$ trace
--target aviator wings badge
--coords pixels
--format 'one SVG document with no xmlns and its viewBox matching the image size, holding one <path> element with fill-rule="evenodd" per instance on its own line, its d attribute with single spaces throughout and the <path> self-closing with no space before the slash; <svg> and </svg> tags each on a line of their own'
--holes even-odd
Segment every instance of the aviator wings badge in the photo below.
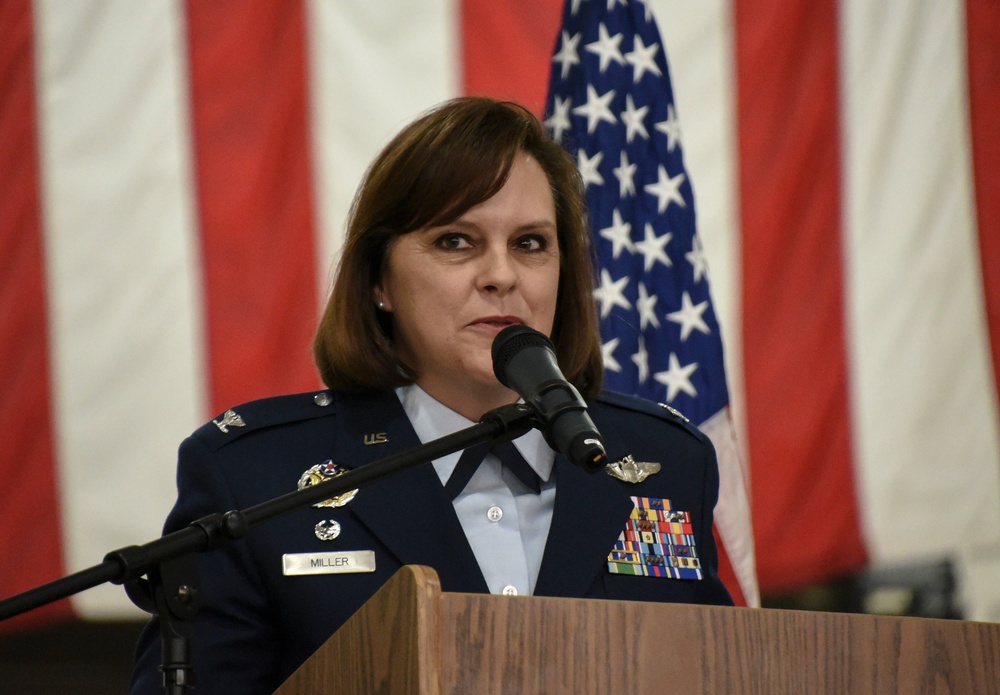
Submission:
<svg viewBox="0 0 1000 695">
<path fill-rule="evenodd" d="M 608 464 L 604 469 L 608 474 L 620 480 L 630 483 L 636 484 L 642 482 L 651 475 L 659 472 L 661 468 L 660 463 L 650 462 L 636 462 L 631 455 L 627 455 L 620 461 Z"/>
</svg>

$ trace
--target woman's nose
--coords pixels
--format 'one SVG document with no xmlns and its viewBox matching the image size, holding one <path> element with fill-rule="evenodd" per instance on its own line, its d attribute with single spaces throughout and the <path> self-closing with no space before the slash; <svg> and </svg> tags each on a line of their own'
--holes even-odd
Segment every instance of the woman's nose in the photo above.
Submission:
<svg viewBox="0 0 1000 695">
<path fill-rule="evenodd" d="M 489 249 L 481 258 L 481 266 L 478 278 L 478 287 L 483 290 L 497 292 L 501 294 L 506 294 L 517 284 L 517 275 L 515 261 L 507 247 L 502 249 Z"/>
</svg>

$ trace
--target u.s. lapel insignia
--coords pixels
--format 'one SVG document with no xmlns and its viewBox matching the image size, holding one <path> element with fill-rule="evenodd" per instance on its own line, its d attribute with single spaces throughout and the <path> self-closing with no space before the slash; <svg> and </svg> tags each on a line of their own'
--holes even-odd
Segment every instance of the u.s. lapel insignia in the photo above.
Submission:
<svg viewBox="0 0 1000 695">
<path fill-rule="evenodd" d="M 337 465 L 330 459 L 320 464 L 314 465 L 303 473 L 298 480 L 297 488 L 300 490 L 325 481 L 335 477 L 346 471 L 344 467 Z M 311 505 L 316 508 L 341 507 L 352 501 L 358 492 L 358 488 Z"/>
<path fill-rule="evenodd" d="M 213 420 L 213 423 L 224 433 L 228 433 L 228 427 L 244 427 L 245 423 L 240 415 L 238 415 L 234 410 L 230 409 L 223 414 L 222 420 Z"/>
<path fill-rule="evenodd" d="M 636 462 L 631 455 L 627 455 L 620 461 L 608 464 L 605 468 L 606 472 L 616 478 L 623 481 L 635 484 L 642 482 L 651 475 L 658 473 L 662 467 L 659 463 L 651 462 Z"/>
</svg>

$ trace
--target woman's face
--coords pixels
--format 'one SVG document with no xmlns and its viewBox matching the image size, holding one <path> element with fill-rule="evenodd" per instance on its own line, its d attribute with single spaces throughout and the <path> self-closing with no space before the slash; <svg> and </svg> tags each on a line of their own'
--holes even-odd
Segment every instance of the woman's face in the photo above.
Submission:
<svg viewBox="0 0 1000 695">
<path fill-rule="evenodd" d="M 375 296 L 393 316 L 395 347 L 400 358 L 418 374 L 417 384 L 439 401 L 471 419 L 478 419 L 483 411 L 496 405 L 481 405 L 499 398 L 511 402 L 510 393 L 495 380 L 490 349 L 497 333 L 511 324 L 524 324 L 550 336 L 556 308 L 560 264 L 554 200 L 543 168 L 530 156 L 520 152 L 513 163 L 507 182 L 493 197 L 472 208 L 451 224 L 421 229 L 398 237 L 390 246 L 384 274 Z"/>
</svg>

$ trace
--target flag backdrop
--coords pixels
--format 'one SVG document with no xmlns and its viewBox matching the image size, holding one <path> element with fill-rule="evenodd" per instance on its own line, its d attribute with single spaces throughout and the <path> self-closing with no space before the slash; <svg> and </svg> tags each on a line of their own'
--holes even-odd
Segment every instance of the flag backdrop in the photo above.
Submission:
<svg viewBox="0 0 1000 695">
<path fill-rule="evenodd" d="M 0 597 L 99 562 L 107 550 L 153 538 L 174 498 L 174 456 L 179 439 L 220 410 L 250 398 L 317 387 L 310 359 L 310 334 L 330 278 L 351 196 L 367 162 L 397 129 L 434 103 L 462 93 L 518 98 L 541 115 L 562 13 L 558 0 L 219 1 L 0 0 L 0 558 Z M 1000 337 L 1000 7 L 988 0 L 839 0 L 650 0 L 669 60 L 682 148 L 725 350 L 734 420 L 747 463 L 759 582 L 764 593 L 788 590 L 863 567 L 946 556 L 957 560 L 968 616 L 1000 621 L 1000 420 L 997 407 Z M 34 616 L 135 614 L 119 587 L 101 587 Z"/>
<path fill-rule="evenodd" d="M 719 323 L 712 305 L 706 257 L 696 228 L 694 196 L 685 166 L 673 90 L 658 28 L 648 5 L 566 2 L 545 108 L 545 125 L 575 158 L 585 186 L 598 266 L 595 295 L 599 309 L 606 388 L 665 403 L 701 428 L 713 440 L 719 461 L 720 489 L 714 524 L 719 550 L 719 572 L 738 606 L 759 606 L 746 467 L 734 439 Z"/>
</svg>

